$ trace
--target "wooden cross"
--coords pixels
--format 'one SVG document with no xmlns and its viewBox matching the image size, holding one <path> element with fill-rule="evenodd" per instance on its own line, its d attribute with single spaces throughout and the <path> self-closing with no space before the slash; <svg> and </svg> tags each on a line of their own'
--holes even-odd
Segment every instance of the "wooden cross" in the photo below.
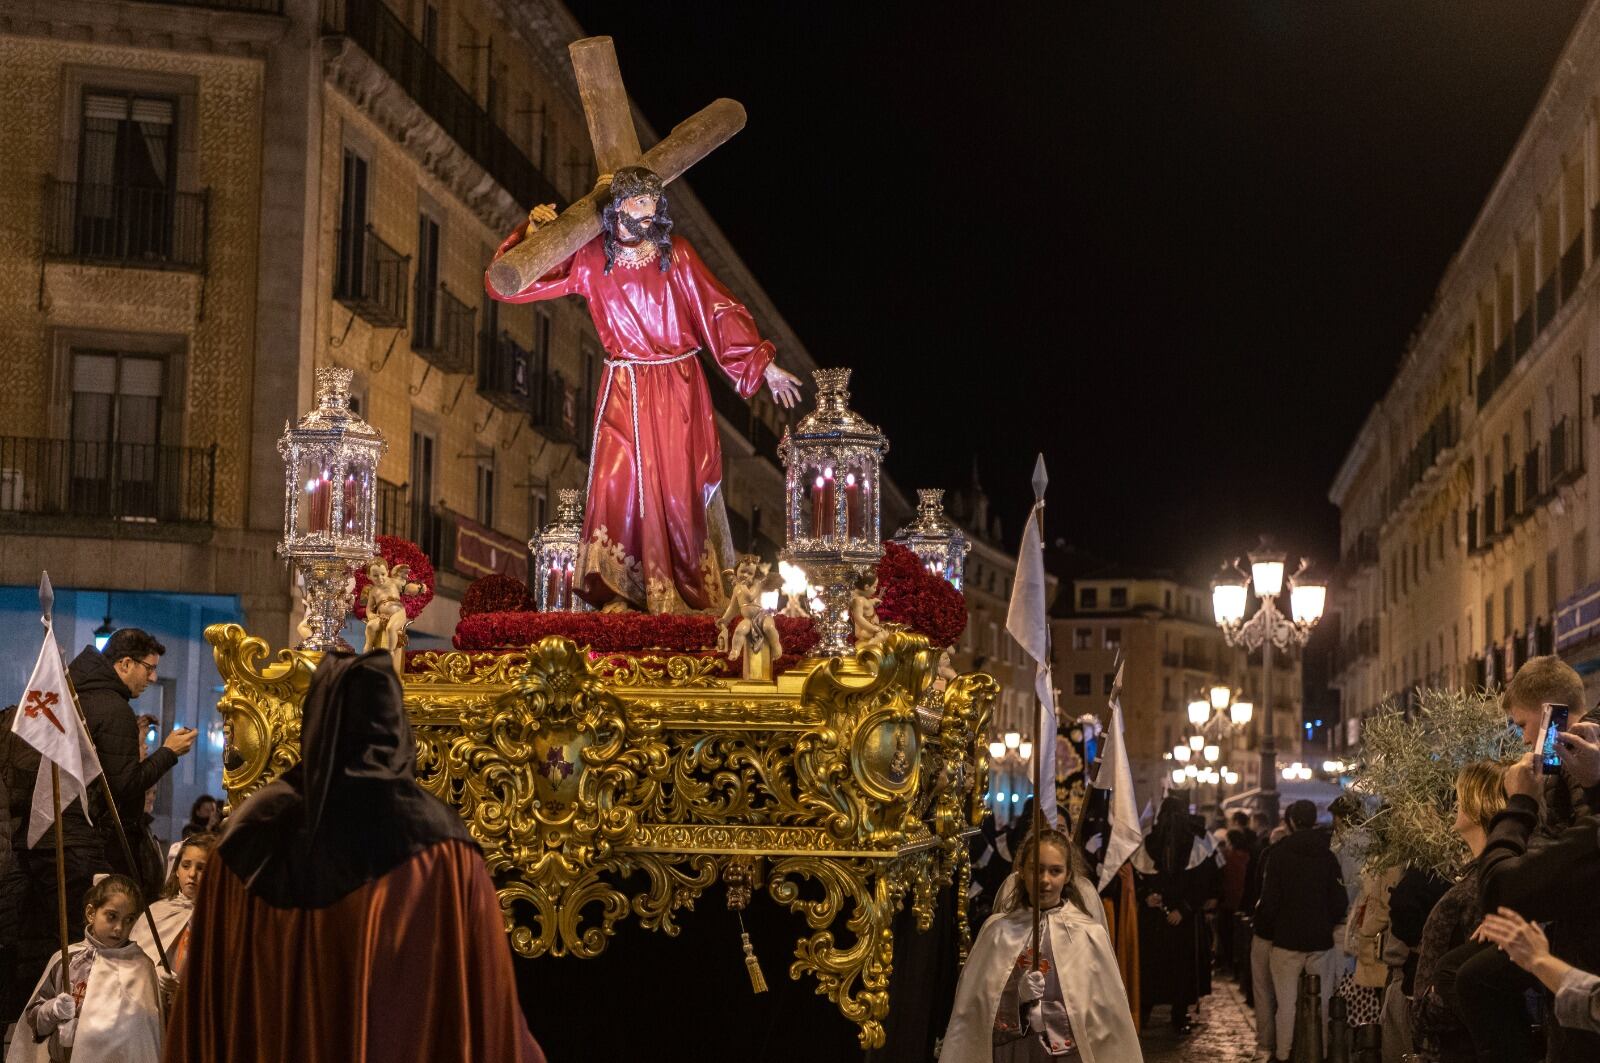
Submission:
<svg viewBox="0 0 1600 1063">
<path fill-rule="evenodd" d="M 642 153 L 610 36 L 580 39 L 569 46 L 599 173 L 610 175 L 623 166 L 646 166 L 665 182 L 670 182 L 743 128 L 746 118 L 744 108 L 734 100 L 718 99 L 680 124 L 647 153 Z M 537 229 L 490 266 L 486 275 L 491 289 L 503 296 L 511 296 L 531 285 L 601 232 L 601 211 L 610 188 L 600 186 L 569 206 L 556 220 Z"/>
</svg>

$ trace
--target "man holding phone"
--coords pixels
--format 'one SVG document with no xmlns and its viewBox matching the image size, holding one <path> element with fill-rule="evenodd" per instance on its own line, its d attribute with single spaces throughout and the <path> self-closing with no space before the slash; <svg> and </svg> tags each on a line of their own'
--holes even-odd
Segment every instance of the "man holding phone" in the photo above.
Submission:
<svg viewBox="0 0 1600 1063">
<path fill-rule="evenodd" d="M 1600 923 L 1591 907 L 1595 888 L 1600 887 L 1600 845 L 1593 803 L 1600 777 L 1600 730 L 1594 713 L 1562 730 L 1562 707 L 1570 717 L 1582 713 L 1585 702 L 1581 677 L 1557 657 L 1543 656 L 1526 661 L 1505 691 L 1502 704 L 1530 751 L 1506 771 L 1504 782 L 1508 805 L 1490 824 L 1486 846 L 1479 859 L 1480 900 L 1485 913 L 1508 907 L 1531 919 L 1552 922 L 1550 935 L 1556 954 L 1576 967 L 1593 970 L 1600 965 Z M 1537 986 L 1536 980 L 1481 938 L 1447 954 L 1440 966 L 1453 971 L 1458 1014 L 1472 1035 L 1479 1058 L 1504 1063 L 1524 1063 L 1535 1058 L 1531 1030 L 1522 1004 L 1524 991 Z M 1547 1034 L 1546 1060 L 1576 1063 L 1600 1059 L 1600 1035 L 1559 1027 L 1547 999 L 1544 1006 Z"/>
</svg>

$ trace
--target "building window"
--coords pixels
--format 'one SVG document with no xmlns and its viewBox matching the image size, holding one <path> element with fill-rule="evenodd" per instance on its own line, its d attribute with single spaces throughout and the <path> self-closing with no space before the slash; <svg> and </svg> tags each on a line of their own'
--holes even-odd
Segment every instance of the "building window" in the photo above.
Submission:
<svg viewBox="0 0 1600 1063">
<path fill-rule="evenodd" d="M 414 430 L 411 435 L 410 476 L 411 538 L 438 566 L 441 534 L 433 513 L 435 499 L 436 437 L 430 433 Z"/>
<path fill-rule="evenodd" d="M 1127 588 L 1114 586 L 1109 589 L 1109 606 L 1112 608 L 1126 608 L 1128 603 Z"/>
<path fill-rule="evenodd" d="M 476 469 L 475 520 L 488 529 L 494 527 L 495 499 L 495 472 L 493 460 L 479 460 Z"/>
<path fill-rule="evenodd" d="M 1098 607 L 1098 597 L 1097 588 L 1091 587 L 1080 588 L 1079 595 L 1079 607 L 1083 609 L 1093 609 Z"/>
<path fill-rule="evenodd" d="M 1088 650 L 1092 648 L 1093 636 L 1093 629 L 1086 627 L 1074 628 L 1073 637 L 1073 650 Z"/>
<path fill-rule="evenodd" d="M 368 213 L 369 162 L 362 154 L 345 147 L 343 154 L 342 181 L 336 271 L 336 294 L 343 295 L 353 293 L 367 294 L 365 290 L 367 244 L 365 235 Z"/>
<path fill-rule="evenodd" d="M 1163 590 L 1163 606 L 1164 610 L 1170 613 L 1172 611 L 1173 599 L 1172 591 L 1169 589 Z"/>
<path fill-rule="evenodd" d="M 1121 631 L 1119 627 L 1107 627 L 1105 630 L 1104 645 L 1104 649 L 1114 651 L 1120 649 L 1121 637 Z"/>
<path fill-rule="evenodd" d="M 159 356 L 100 350 L 75 350 L 72 355 L 71 448 L 71 502 L 73 511 L 98 512 L 114 488 L 122 514 L 153 517 L 158 511 L 158 475 L 161 469 L 159 446 L 162 432 L 162 398 L 165 381 L 165 361 Z"/>
<path fill-rule="evenodd" d="M 419 217 L 415 290 L 415 305 L 412 347 L 418 350 L 434 350 L 438 345 L 438 306 L 440 225 L 426 212 L 420 212 Z"/>
<path fill-rule="evenodd" d="M 1113 690 L 1115 679 L 1115 673 L 1108 672 L 1103 674 L 1103 694 L 1109 696 Z"/>
<path fill-rule="evenodd" d="M 1074 673 L 1074 694 L 1080 696 L 1091 695 L 1091 673 Z"/>
<path fill-rule="evenodd" d="M 176 149 L 175 125 L 176 107 L 174 99 L 91 90 L 83 98 L 74 248 L 81 254 L 161 261 L 170 257 L 173 232 Z"/>
</svg>

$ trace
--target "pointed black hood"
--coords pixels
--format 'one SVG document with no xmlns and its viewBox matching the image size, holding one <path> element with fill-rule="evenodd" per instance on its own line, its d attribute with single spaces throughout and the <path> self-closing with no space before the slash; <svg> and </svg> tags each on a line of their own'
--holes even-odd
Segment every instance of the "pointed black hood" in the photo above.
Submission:
<svg viewBox="0 0 1600 1063">
<path fill-rule="evenodd" d="M 253 891 L 275 907 L 324 908 L 438 841 L 472 839 L 456 813 L 417 785 L 415 773 L 416 748 L 404 713 L 401 687 L 388 653 L 376 651 L 360 655 L 327 653 L 313 675 L 302 716 L 300 763 L 251 797 L 234 813 L 218 850 L 223 860 Z"/>
</svg>

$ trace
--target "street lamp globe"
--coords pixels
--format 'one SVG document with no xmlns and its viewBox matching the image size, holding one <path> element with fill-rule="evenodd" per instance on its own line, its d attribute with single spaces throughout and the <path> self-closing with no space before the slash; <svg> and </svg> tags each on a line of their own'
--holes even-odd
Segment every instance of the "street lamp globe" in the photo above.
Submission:
<svg viewBox="0 0 1600 1063">
<path fill-rule="evenodd" d="M 1244 726 L 1248 725 L 1253 716 L 1253 703 L 1249 701 L 1235 701 L 1229 710 L 1231 722 L 1237 726 Z"/>
<path fill-rule="evenodd" d="M 1186 777 L 1192 779 L 1197 778 L 1199 771 L 1198 767 L 1193 764 L 1189 764 L 1184 767 L 1183 771 Z"/>
<path fill-rule="evenodd" d="M 1005 733 L 1003 740 L 1006 748 L 1014 750 L 1018 748 L 1021 741 L 1021 736 L 1019 732 L 1013 731 L 1009 731 Z"/>
<path fill-rule="evenodd" d="M 1022 760 L 1026 761 L 1030 759 L 1033 751 L 1033 743 L 1029 740 L 1020 741 L 1018 753 Z"/>
<path fill-rule="evenodd" d="M 1213 744 L 1209 744 L 1204 747 L 1203 752 L 1204 759 L 1209 763 L 1216 763 L 1220 757 L 1220 747 Z"/>
<path fill-rule="evenodd" d="M 1291 596 L 1291 614 L 1295 623 L 1305 628 L 1314 625 L 1322 616 L 1326 599 L 1326 586 L 1320 581 L 1302 576 L 1292 581 Z"/>
<path fill-rule="evenodd" d="M 1189 737 L 1188 741 L 1188 745 L 1191 750 L 1197 752 L 1201 750 L 1205 744 L 1204 736 L 1196 734 Z"/>
<path fill-rule="evenodd" d="M 1190 760 L 1192 753 L 1191 749 L 1186 745 L 1178 745 L 1173 748 L 1172 753 L 1175 760 L 1180 763 L 1186 763 Z"/>
<path fill-rule="evenodd" d="M 1249 554 L 1251 569 L 1251 579 L 1256 595 L 1263 598 L 1274 597 L 1281 593 L 1283 585 L 1285 556 L 1282 552 L 1271 547 L 1269 542 L 1264 536 L 1259 546 Z"/>
<path fill-rule="evenodd" d="M 999 760 L 1005 756 L 1006 752 L 1006 747 L 1003 741 L 997 740 L 989 743 L 988 748 L 992 759 Z"/>
<path fill-rule="evenodd" d="M 1177 786 L 1181 786 L 1186 780 L 1185 772 L 1181 769 L 1174 769 L 1171 773 L 1172 782 Z"/>
<path fill-rule="evenodd" d="M 1210 705 L 1213 710 L 1220 711 L 1228 707 L 1232 694 L 1231 688 L 1225 685 L 1213 685 L 1209 690 Z"/>
<path fill-rule="evenodd" d="M 1210 717 L 1211 712 L 1209 703 L 1203 699 L 1199 699 L 1189 702 L 1187 709 L 1188 719 L 1193 726 L 1198 727 L 1203 726 Z"/>
<path fill-rule="evenodd" d="M 1248 589 L 1244 581 L 1225 565 L 1223 570 L 1212 582 L 1212 590 L 1214 614 L 1218 624 L 1224 627 L 1229 627 L 1239 624 L 1243 619 L 1246 609 Z"/>
</svg>

